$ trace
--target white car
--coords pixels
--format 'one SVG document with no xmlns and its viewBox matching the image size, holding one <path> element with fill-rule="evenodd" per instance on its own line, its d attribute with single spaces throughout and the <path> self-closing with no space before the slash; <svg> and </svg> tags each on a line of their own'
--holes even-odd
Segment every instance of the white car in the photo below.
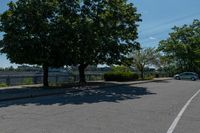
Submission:
<svg viewBox="0 0 200 133">
<path fill-rule="evenodd" d="M 193 72 L 182 72 L 184 73 L 176 74 L 174 77 L 175 79 L 180 80 L 185 79 L 194 81 L 199 79 L 198 74 L 197 74 Z"/>
</svg>

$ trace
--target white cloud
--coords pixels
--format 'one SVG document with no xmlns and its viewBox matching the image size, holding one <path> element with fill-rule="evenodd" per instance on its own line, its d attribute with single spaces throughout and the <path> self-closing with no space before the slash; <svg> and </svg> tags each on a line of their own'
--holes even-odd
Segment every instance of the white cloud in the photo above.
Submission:
<svg viewBox="0 0 200 133">
<path fill-rule="evenodd" d="M 150 40 L 156 40 L 156 38 L 154 37 L 149 37 Z"/>
</svg>

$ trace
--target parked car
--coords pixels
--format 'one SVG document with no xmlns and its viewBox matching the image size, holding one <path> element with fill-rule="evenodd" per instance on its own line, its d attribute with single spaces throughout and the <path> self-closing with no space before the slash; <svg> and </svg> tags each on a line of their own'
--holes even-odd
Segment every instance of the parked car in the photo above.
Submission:
<svg viewBox="0 0 200 133">
<path fill-rule="evenodd" d="M 185 79 L 194 81 L 199 79 L 199 78 L 198 74 L 197 74 L 193 72 L 182 72 L 184 73 L 176 74 L 174 77 L 175 79 L 180 80 Z"/>
</svg>

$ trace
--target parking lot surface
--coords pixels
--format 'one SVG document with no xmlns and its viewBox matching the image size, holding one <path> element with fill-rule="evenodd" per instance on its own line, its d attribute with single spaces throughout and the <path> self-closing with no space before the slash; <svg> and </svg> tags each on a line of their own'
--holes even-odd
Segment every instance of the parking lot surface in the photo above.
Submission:
<svg viewBox="0 0 200 133">
<path fill-rule="evenodd" d="M 166 133 L 172 123 L 184 105 L 200 88 L 200 81 L 164 80 L 166 81 L 161 81 L 135 85 L 118 86 L 107 88 L 101 88 L 72 93 L 68 93 L 61 95 L 28 99 L 15 100 L 7 102 L 0 102 L 0 132 L 3 133 Z M 198 133 L 200 130 L 200 97 L 198 94 L 192 101 L 183 114 L 174 131 L 174 133 Z"/>
</svg>

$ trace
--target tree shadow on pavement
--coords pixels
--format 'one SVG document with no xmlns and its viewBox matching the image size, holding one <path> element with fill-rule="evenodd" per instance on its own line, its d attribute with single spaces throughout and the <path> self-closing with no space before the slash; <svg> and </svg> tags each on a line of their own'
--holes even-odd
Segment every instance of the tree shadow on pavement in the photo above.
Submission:
<svg viewBox="0 0 200 133">
<path fill-rule="evenodd" d="M 119 85 L 121 86 L 109 87 L 101 87 L 89 89 L 86 89 L 73 92 L 67 92 L 64 94 L 59 95 L 42 97 L 32 98 L 25 98 L 25 99 L 1 102 L 0 103 L 0 108 L 3 107 L 16 106 L 14 105 L 28 106 L 29 104 L 33 104 L 38 106 L 43 105 L 52 105 L 56 104 L 60 106 L 70 104 L 76 105 L 80 105 L 85 103 L 90 104 L 102 102 L 112 102 L 116 103 L 124 100 L 128 100 L 141 98 L 144 95 L 148 95 L 157 94 L 151 92 L 145 88 L 141 87 L 137 87 L 126 85 Z"/>
</svg>

